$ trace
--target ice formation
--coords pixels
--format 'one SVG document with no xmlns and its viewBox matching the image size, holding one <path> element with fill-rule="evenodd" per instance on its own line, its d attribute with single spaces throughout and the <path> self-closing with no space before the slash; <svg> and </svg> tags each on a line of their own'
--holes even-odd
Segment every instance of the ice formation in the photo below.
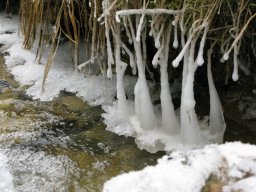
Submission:
<svg viewBox="0 0 256 192">
<path fill-rule="evenodd" d="M 117 94 L 118 106 L 119 112 L 123 114 L 123 115 L 127 115 L 127 111 L 126 95 L 125 93 L 123 79 L 124 75 L 127 65 L 125 62 L 121 61 L 121 57 L 120 53 L 121 49 L 121 42 L 120 31 L 120 27 L 118 24 L 114 27 L 116 28 L 116 32 L 113 28 L 113 35 L 115 39 L 115 56 L 116 68 L 116 72 L 117 90 Z"/>
<path fill-rule="evenodd" d="M 221 105 L 217 91 L 215 87 L 212 75 L 211 68 L 211 62 L 212 48 L 210 48 L 207 53 L 208 64 L 207 68 L 207 72 L 210 97 L 210 121 L 209 128 L 213 139 L 212 142 L 217 143 L 221 143 L 223 139 L 224 132 L 226 128 L 226 126 L 225 122 Z"/>
<path fill-rule="evenodd" d="M 103 12 L 99 18 L 93 17 L 93 22 L 102 22 L 105 32 L 106 55 L 102 54 L 102 58 L 107 56 L 107 66 L 106 75 L 109 79 L 102 77 L 88 76 L 84 78 L 83 74 L 77 74 L 68 66 L 73 60 L 67 56 L 68 46 L 64 44 L 57 52 L 57 47 L 52 46 L 51 56 L 56 55 L 55 64 L 51 65 L 52 56 L 48 61 L 45 54 L 40 60 L 47 65 L 34 65 L 35 48 L 30 52 L 21 50 L 22 40 L 18 38 L 17 34 L 1 34 L 0 42 L 6 45 L 0 49 L 10 52 L 10 56 L 6 56 L 6 64 L 17 80 L 24 84 L 34 84 L 26 92 L 32 96 L 44 100 L 55 98 L 61 90 L 76 92 L 78 96 L 92 104 L 101 104 L 106 111 L 104 117 L 107 124 L 107 129 L 120 134 L 134 136 L 139 147 L 154 152 L 160 150 L 172 150 L 176 148 L 183 148 L 199 146 L 213 142 L 221 143 L 225 128 L 225 124 L 217 92 L 214 86 L 212 74 L 208 63 L 208 78 L 210 90 L 210 122 L 208 126 L 205 119 L 199 121 L 195 111 L 194 86 L 195 70 L 204 63 L 204 50 L 211 17 L 207 13 L 203 19 L 194 21 L 191 25 L 184 21 L 184 14 L 186 6 L 179 10 L 161 9 L 163 8 L 149 9 L 144 1 L 143 9 L 126 9 L 120 10 L 116 8 L 117 1 L 104 1 Z M 146 80 L 147 71 L 151 77 L 153 76 L 147 65 L 147 41 L 148 29 L 150 30 L 149 34 L 153 37 L 154 43 L 157 50 L 151 62 L 154 67 L 159 67 L 160 71 L 161 90 L 160 94 L 161 108 L 152 105 L 151 83 Z M 181 48 L 172 62 L 173 67 L 177 67 L 182 61 L 183 65 L 181 95 L 181 105 L 179 111 L 174 111 L 168 76 L 169 56 L 172 47 L 176 49 Z M 96 45 L 92 44 L 92 50 L 89 55 L 89 59 L 78 66 L 76 64 L 85 58 L 76 58 L 76 48 L 74 50 L 75 68 L 80 70 L 88 65 L 93 66 L 103 60 L 96 53 Z M 234 67 L 233 80 L 238 79 L 238 56 L 237 43 L 242 36 L 239 33 L 230 48 L 225 50 L 223 58 L 226 59 L 234 48 Z M 49 74 L 47 80 L 43 79 L 46 88 L 42 94 L 40 88 L 42 81 L 42 69 L 45 69 L 45 74 Z M 127 67 L 132 67 L 132 73 L 138 77 L 126 77 L 125 72 Z M 130 57 L 128 61 L 121 57 L 121 50 Z M 59 34 L 60 26 L 56 25 L 55 39 Z M 69 15 L 73 14 L 73 8 L 69 6 Z M 93 30 L 92 37 L 92 43 L 96 37 Z M 78 39 L 74 35 L 74 47 Z M 95 2 L 91 6 L 95 12 Z M 77 27 L 75 23 L 71 23 L 73 28 Z M 113 103 L 116 94 L 117 102 Z M 113 63 L 115 67 L 115 75 L 113 71 Z M 46 47 L 46 53 L 51 48 Z M 32 76 L 30 71 L 36 71 Z M 79 42 L 81 46 L 86 46 Z M 174 31 L 172 36 L 171 31 Z"/>
</svg>

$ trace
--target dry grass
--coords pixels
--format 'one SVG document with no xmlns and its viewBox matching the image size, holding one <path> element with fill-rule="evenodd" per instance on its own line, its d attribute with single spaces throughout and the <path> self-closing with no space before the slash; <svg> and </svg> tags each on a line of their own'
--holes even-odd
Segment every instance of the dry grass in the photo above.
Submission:
<svg viewBox="0 0 256 192">
<path fill-rule="evenodd" d="M 100 64 L 101 73 L 106 74 L 107 53 L 106 55 L 107 45 L 105 35 L 105 26 L 101 23 L 105 20 L 97 20 L 103 13 L 102 1 L 98 0 L 90 1 L 90 6 L 88 1 L 76 0 L 72 0 L 68 1 L 64 0 L 53 1 L 47 0 L 20 0 L 20 30 L 24 37 L 24 48 L 31 49 L 37 37 L 39 40 L 37 55 L 38 62 L 40 62 L 45 49 L 46 44 L 51 43 L 51 47 L 48 60 L 45 71 L 45 80 L 58 46 L 58 42 L 61 35 L 66 37 L 69 41 L 72 53 L 74 68 L 77 72 L 79 63 L 79 50 L 81 41 L 85 41 L 86 45 L 84 52 L 87 61 L 92 64 L 96 63 Z M 179 9 L 184 9 L 182 17 L 185 29 L 188 32 L 194 24 L 200 26 L 204 20 L 210 21 L 210 28 L 207 37 L 209 43 L 217 40 L 216 47 L 220 47 L 223 52 L 228 50 L 236 38 L 240 38 L 236 40 L 239 48 L 241 48 L 242 38 L 246 33 L 247 27 L 250 31 L 250 24 L 254 18 L 255 8 L 256 6 L 248 0 L 189 0 L 179 1 L 157 0 L 155 4 L 148 0 L 141 1 L 133 0 L 129 1 L 123 0 L 109 0 L 109 9 L 107 15 L 107 21 L 111 27 L 116 25 L 115 15 L 116 11 L 124 9 L 141 9 L 145 4 L 146 8 Z M 144 24 L 150 26 L 150 22 L 154 17 L 157 22 L 173 20 L 173 15 L 159 15 L 145 16 Z M 121 24 L 121 31 L 126 27 L 127 21 L 124 16 Z M 135 16 L 131 18 L 133 26 L 140 17 Z M 49 24 L 54 25 L 54 30 L 49 30 Z M 110 33 L 110 40 L 113 47 L 113 37 Z M 126 42 L 128 37 L 123 36 Z"/>
</svg>

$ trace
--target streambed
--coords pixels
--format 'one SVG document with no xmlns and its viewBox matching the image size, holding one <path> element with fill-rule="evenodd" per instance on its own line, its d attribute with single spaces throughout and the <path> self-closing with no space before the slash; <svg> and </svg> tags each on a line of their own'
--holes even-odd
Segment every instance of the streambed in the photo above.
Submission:
<svg viewBox="0 0 256 192">
<path fill-rule="evenodd" d="M 57 98 L 49 102 L 42 102 L 37 100 L 33 100 L 25 94 L 26 87 L 21 87 L 6 70 L 4 63 L 3 55 L 0 55 L 0 150 L 0 154 L 6 157 L 7 170 L 11 173 L 12 177 L 13 191 L 101 191 L 103 183 L 107 180 L 121 173 L 141 169 L 147 165 L 155 164 L 157 159 L 164 155 L 164 152 L 151 154 L 143 150 L 139 150 L 136 146 L 133 139 L 117 135 L 105 130 L 105 126 L 101 117 L 102 110 L 100 106 L 90 106 L 71 93 L 63 91 Z"/>
</svg>

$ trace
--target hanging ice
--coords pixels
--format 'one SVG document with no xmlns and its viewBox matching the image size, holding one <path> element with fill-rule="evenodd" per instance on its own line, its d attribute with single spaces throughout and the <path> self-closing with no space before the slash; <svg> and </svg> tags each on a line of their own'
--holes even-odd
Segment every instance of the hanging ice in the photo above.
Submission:
<svg viewBox="0 0 256 192">
<path fill-rule="evenodd" d="M 216 143 L 220 143 L 223 142 L 223 136 L 225 131 L 226 125 L 224 118 L 222 109 L 218 94 L 214 84 L 211 69 L 211 62 L 212 48 L 208 50 L 207 56 L 208 61 L 207 72 L 209 88 L 210 98 L 210 119 L 209 130 L 211 134 L 212 138 L 212 142 Z"/>
</svg>

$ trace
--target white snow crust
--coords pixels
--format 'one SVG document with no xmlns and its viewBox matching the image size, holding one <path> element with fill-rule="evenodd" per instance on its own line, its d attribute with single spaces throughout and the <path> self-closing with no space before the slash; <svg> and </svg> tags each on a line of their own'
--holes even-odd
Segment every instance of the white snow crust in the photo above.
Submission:
<svg viewBox="0 0 256 192">
<path fill-rule="evenodd" d="M 9 169 L 7 164 L 8 160 L 8 159 L 1 151 L 0 153 L 0 191 L 3 192 L 10 192 L 14 191 L 13 177 L 12 176 Z"/>
<path fill-rule="evenodd" d="M 256 190 L 256 146 L 237 142 L 235 143 L 228 143 L 221 145 L 210 145 L 205 147 L 204 149 L 185 152 L 174 152 L 167 156 L 165 156 L 159 160 L 157 166 L 149 166 L 140 171 L 135 171 L 123 174 L 108 181 L 104 184 L 103 192 L 145 192 L 143 191 L 152 192 L 200 192 L 205 185 L 208 178 L 212 175 L 217 176 L 223 183 L 222 192 L 228 192 L 237 191 L 252 192 Z"/>
</svg>

